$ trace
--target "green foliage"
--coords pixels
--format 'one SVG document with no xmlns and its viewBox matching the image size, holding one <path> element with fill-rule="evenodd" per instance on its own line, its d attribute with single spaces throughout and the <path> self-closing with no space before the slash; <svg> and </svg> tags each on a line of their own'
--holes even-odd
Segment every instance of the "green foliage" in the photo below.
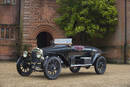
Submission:
<svg viewBox="0 0 130 87">
<path fill-rule="evenodd" d="M 111 32 L 115 30 L 115 27 L 118 22 L 118 13 L 115 4 L 115 0 L 57 0 L 57 2 L 59 6 L 58 12 L 60 15 L 60 17 L 56 18 L 55 21 L 60 27 L 62 29 L 66 32 L 66 36 L 74 36 L 80 33 L 85 32 L 85 34 L 92 38 L 95 37 L 103 38 L 106 33 Z"/>
</svg>

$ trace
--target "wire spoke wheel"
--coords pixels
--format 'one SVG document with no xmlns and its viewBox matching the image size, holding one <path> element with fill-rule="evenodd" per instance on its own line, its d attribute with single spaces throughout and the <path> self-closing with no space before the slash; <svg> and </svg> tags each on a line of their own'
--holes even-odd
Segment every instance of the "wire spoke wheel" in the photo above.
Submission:
<svg viewBox="0 0 130 87">
<path fill-rule="evenodd" d="M 20 64 L 21 71 L 24 72 L 28 72 L 31 64 L 24 61 L 23 60 Z"/>
<path fill-rule="evenodd" d="M 49 58 L 45 63 L 45 67 L 44 65 L 45 68 L 43 69 L 45 69 L 44 73 L 47 78 L 52 80 L 55 79 L 59 76 L 61 69 L 61 65 L 60 60 L 56 57 L 53 57 Z"/>
<path fill-rule="evenodd" d="M 48 66 L 48 73 L 53 76 L 54 75 L 58 72 L 58 70 L 60 67 L 59 68 L 58 64 L 56 60 L 51 60 Z"/>
<path fill-rule="evenodd" d="M 97 74 L 103 74 L 105 72 L 106 68 L 106 59 L 102 56 L 100 57 L 96 60 L 95 66 L 95 70 Z"/>
<path fill-rule="evenodd" d="M 20 58 L 17 63 L 17 70 L 20 75 L 25 76 L 29 76 L 32 72 L 31 66 L 31 62 L 30 62 L 26 59 Z"/>
</svg>

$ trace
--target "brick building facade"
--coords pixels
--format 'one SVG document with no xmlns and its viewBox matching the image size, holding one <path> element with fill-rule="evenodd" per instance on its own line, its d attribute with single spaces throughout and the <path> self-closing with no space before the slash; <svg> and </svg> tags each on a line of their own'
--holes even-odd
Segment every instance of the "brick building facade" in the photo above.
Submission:
<svg viewBox="0 0 130 87">
<path fill-rule="evenodd" d="M 26 0 L 22 3 L 23 7 L 22 6 L 23 10 L 24 10 L 22 14 L 23 18 L 22 20 L 24 21 L 22 25 L 23 25 L 23 43 L 27 43 L 30 44 L 30 43 L 34 45 L 37 45 L 37 40 L 40 41 L 42 40 L 38 40 L 38 36 L 39 38 L 43 36 L 43 37 L 47 37 L 46 38 L 46 41 L 40 43 L 42 43 L 46 46 L 48 44 L 49 40 L 48 39 L 50 39 L 50 40 L 56 38 L 63 38 L 64 36 L 64 32 L 60 29 L 59 28 L 54 22 L 53 19 L 59 15 L 56 12 L 57 5 L 55 4 L 55 0 Z M 45 38 L 43 38 L 44 39 L 45 41 Z"/>
<path fill-rule="evenodd" d="M 20 0 L 20 2 L 19 4 L 19 0 L 0 0 L 0 46 L 0 59 L 6 59 L 13 58 L 13 55 L 14 57 L 16 53 L 16 49 L 18 33 L 19 29 L 18 30 L 17 24 L 19 27 L 19 21 L 22 30 L 22 34 L 23 38 L 22 37 L 23 44 L 31 44 L 34 48 L 34 46 L 43 47 L 50 45 L 50 41 L 55 38 L 64 38 L 64 31 L 57 26 L 54 22 L 53 19 L 56 17 L 58 17 L 58 14 L 56 12 L 56 8 L 58 8 L 58 6 L 56 4 L 56 0 Z M 124 60 L 124 45 L 126 41 L 127 43 L 127 47 L 126 52 L 127 56 L 127 60 L 129 59 L 130 53 L 129 55 L 130 49 L 129 51 L 130 45 L 130 28 L 130 0 L 121 0 L 117 0 L 117 6 L 119 14 L 119 20 L 117 28 L 115 33 L 106 37 L 105 38 L 105 39 L 101 41 L 97 41 L 96 44 L 102 48 L 105 52 L 107 57 L 111 59 L 111 60 L 115 60 L 121 62 L 125 61 Z M 20 11 L 20 15 L 19 12 L 19 10 Z M 9 34 L 6 33 L 10 32 L 9 33 Z M 4 29 L 4 34 L 3 32 Z"/>
<path fill-rule="evenodd" d="M 6 59 L 13 58 L 15 56 L 16 52 L 15 44 L 16 44 L 17 37 L 17 33 L 18 27 L 17 29 L 19 18 L 18 12 L 19 10 L 19 3 L 18 5 L 19 1 L 17 0 L 0 0 L 0 59 Z"/>
</svg>

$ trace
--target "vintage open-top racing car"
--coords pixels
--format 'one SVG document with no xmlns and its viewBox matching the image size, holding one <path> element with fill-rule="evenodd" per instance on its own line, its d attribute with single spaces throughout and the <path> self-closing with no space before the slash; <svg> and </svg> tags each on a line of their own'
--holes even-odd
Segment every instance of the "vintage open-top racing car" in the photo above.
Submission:
<svg viewBox="0 0 130 87">
<path fill-rule="evenodd" d="M 52 46 L 40 49 L 41 48 L 35 48 L 30 52 L 24 51 L 22 56 L 18 59 L 17 64 L 17 70 L 20 75 L 25 76 L 29 76 L 33 71 L 44 72 L 45 77 L 52 80 L 57 78 L 59 76 L 62 67 L 69 67 L 71 72 L 76 73 L 78 73 L 81 67 L 84 67 L 88 69 L 90 66 L 94 66 L 95 70 L 97 74 L 102 74 L 105 72 L 106 68 L 106 60 L 104 56 L 102 56 L 102 51 L 94 47 L 87 46 L 83 46 L 77 45 L 71 46 L 72 42 L 72 39 L 55 39 L 54 43 Z"/>
</svg>

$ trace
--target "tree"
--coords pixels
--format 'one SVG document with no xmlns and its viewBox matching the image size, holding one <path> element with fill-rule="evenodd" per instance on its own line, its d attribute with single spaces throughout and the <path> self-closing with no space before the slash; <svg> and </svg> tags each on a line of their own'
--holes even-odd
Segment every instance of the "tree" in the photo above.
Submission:
<svg viewBox="0 0 130 87">
<path fill-rule="evenodd" d="M 57 4 L 59 5 L 58 12 L 60 15 L 60 17 L 56 18 L 55 21 L 60 27 L 62 29 L 65 31 L 66 36 L 69 36 L 74 37 L 79 34 L 86 34 L 84 35 L 92 38 L 99 37 L 97 38 L 102 38 L 107 34 L 105 33 L 111 32 L 115 30 L 115 27 L 118 22 L 118 13 L 115 4 L 115 0 L 57 0 Z"/>
</svg>

